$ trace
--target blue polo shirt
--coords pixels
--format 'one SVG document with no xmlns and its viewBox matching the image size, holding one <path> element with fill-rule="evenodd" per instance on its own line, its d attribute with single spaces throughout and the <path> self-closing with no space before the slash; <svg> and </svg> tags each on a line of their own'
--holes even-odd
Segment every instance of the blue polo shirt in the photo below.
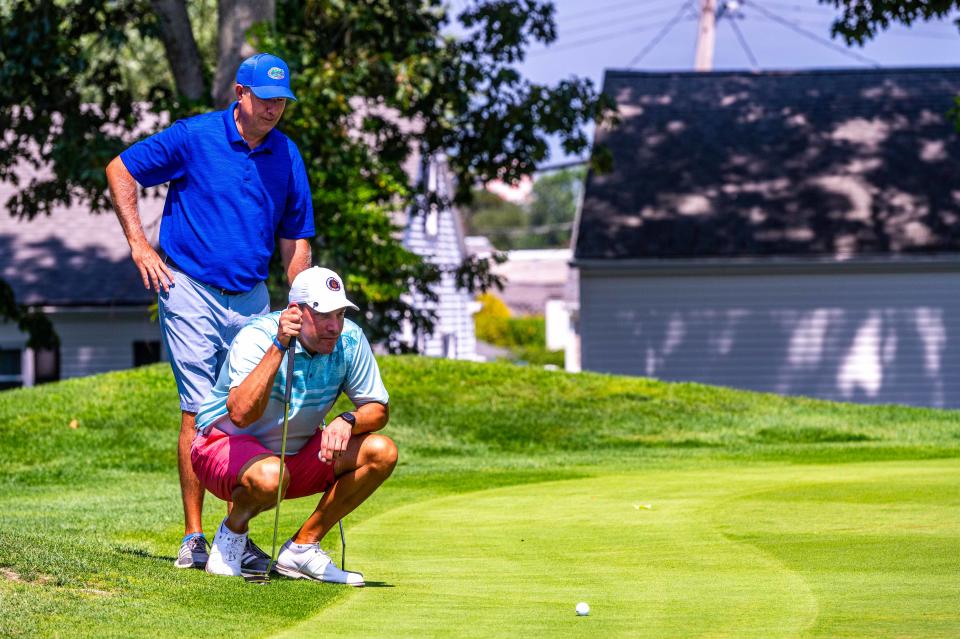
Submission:
<svg viewBox="0 0 960 639">
<path fill-rule="evenodd" d="M 178 121 L 168 128 L 130 147 L 120 155 L 122 162 L 140 185 L 147 187 L 169 182 L 160 229 L 160 246 L 186 273 L 206 284 L 233 291 L 247 291 L 266 279 L 276 237 L 291 239 L 309 238 L 315 234 L 311 194 L 303 161 L 296 145 L 277 129 L 271 130 L 259 146 L 252 151 L 240 135 L 233 117 L 236 101 L 224 111 L 213 112 Z"/>
<path fill-rule="evenodd" d="M 345 393 L 357 407 L 372 402 L 388 404 L 389 396 L 383 384 L 377 363 L 368 342 L 359 327 L 352 321 L 346 319 L 340 337 L 332 353 L 311 355 L 299 342 L 295 343 L 295 364 L 288 423 L 287 453 L 292 455 L 299 451 L 321 425 L 341 392 Z M 238 428 L 229 418 L 226 404 L 231 389 L 240 385 L 262 360 L 277 334 L 281 310 L 250 320 L 232 341 L 227 359 L 220 371 L 216 383 L 203 402 L 196 416 L 196 427 L 199 431 L 212 426 L 230 435 L 252 435 L 273 452 L 279 454 L 282 441 L 283 403 L 286 380 L 286 359 L 282 362 L 274 380 L 267 405 L 261 418 L 246 428 Z"/>
</svg>

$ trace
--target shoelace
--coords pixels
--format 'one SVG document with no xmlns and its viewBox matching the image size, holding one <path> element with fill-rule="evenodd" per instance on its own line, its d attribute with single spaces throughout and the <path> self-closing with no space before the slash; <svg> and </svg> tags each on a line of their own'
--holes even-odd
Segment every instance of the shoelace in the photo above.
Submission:
<svg viewBox="0 0 960 639">
<path fill-rule="evenodd" d="M 333 565 L 333 563 L 330 557 L 320 546 L 319 542 L 311 544 L 312 549 L 316 551 L 317 554 L 321 556 L 321 560 L 328 564 Z M 309 563 L 317 557 L 311 557 L 306 561 Z"/>
<path fill-rule="evenodd" d="M 187 548 L 192 552 L 201 552 L 206 553 L 209 546 L 210 545 L 207 539 L 203 535 L 198 535 L 187 541 Z"/>
</svg>

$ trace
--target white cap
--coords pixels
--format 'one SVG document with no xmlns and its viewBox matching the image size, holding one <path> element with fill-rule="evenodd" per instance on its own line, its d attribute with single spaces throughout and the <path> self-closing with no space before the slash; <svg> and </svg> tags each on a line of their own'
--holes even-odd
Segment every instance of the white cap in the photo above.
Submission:
<svg viewBox="0 0 960 639">
<path fill-rule="evenodd" d="M 295 278 L 291 287 L 288 298 L 291 303 L 306 304 L 317 312 L 326 313 L 349 307 L 355 310 L 360 310 L 357 306 L 346 298 L 342 280 L 338 274 L 329 269 L 314 266 L 299 273 Z"/>
</svg>

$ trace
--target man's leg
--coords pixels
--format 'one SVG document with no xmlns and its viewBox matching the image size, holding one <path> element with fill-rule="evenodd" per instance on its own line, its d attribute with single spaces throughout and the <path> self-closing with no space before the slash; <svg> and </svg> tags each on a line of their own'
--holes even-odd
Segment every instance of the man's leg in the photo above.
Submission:
<svg viewBox="0 0 960 639">
<path fill-rule="evenodd" d="M 236 533 L 246 533 L 249 528 L 248 524 L 251 519 L 260 513 L 273 508 L 276 504 L 280 474 L 280 459 L 275 456 L 257 456 L 250 460 L 240 474 L 239 482 L 232 494 L 232 507 L 225 521 L 229 529 Z M 283 473 L 284 493 L 290 482 L 290 474 L 287 470 Z"/>
<path fill-rule="evenodd" d="M 240 479 L 231 494 L 233 505 L 229 515 L 221 524 L 214 539 L 206 569 L 208 573 L 226 576 L 240 576 L 243 572 L 243 559 L 247 553 L 249 522 L 252 518 L 264 511 L 272 508 L 276 505 L 280 475 L 280 459 L 270 454 L 252 457 L 239 473 Z M 289 484 L 290 477 L 288 472 L 284 472 L 284 491 Z M 266 571 L 266 565 L 261 570 Z"/>
<path fill-rule="evenodd" d="M 363 574 L 341 570 L 319 546 L 319 542 L 335 524 L 370 496 L 391 474 L 397 462 L 397 448 L 390 438 L 377 434 L 364 434 L 351 439 L 343 456 L 334 463 L 333 472 L 335 479 L 324 494 L 314 512 L 292 538 L 283 545 L 277 559 L 276 570 L 286 576 L 361 587 L 365 584 Z M 309 445 L 297 457 L 306 453 L 317 464 L 316 451 Z M 302 461 L 297 458 L 295 465 Z"/>
<path fill-rule="evenodd" d="M 195 421 L 196 413 L 192 412 L 182 411 L 178 450 L 178 462 L 180 483 L 184 514 L 184 535 L 188 536 L 194 533 L 202 533 L 202 509 L 204 498 L 204 490 L 192 466 L 190 455 L 191 446 L 195 436 Z"/>
<path fill-rule="evenodd" d="M 324 494 L 315 510 L 293 537 L 293 542 L 299 544 L 311 544 L 319 542 L 335 524 L 362 503 L 389 477 L 396 465 L 398 457 L 397 447 L 391 439 L 385 436 L 373 433 L 356 436 L 351 439 L 344 454 L 334 464 L 335 481 Z"/>
</svg>

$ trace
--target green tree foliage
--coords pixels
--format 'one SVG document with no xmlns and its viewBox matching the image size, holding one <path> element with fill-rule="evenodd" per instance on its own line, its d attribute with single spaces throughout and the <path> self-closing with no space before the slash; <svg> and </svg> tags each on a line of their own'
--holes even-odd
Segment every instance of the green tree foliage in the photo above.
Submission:
<svg viewBox="0 0 960 639">
<path fill-rule="evenodd" d="M 556 36 L 552 3 L 538 0 L 482 0 L 472 3 L 455 18 L 465 33 L 461 38 L 447 35 L 453 18 L 439 0 L 372 0 L 367 2 L 291 0 L 277 3 L 276 22 L 258 25 L 248 34 L 255 47 L 287 58 L 300 102 L 290 104 L 281 127 L 301 147 L 313 191 L 318 235 L 314 245 L 315 260 L 342 272 L 352 296 L 367 313 L 360 319 L 375 342 L 396 334 L 405 319 L 421 330 L 430 330 L 434 317 L 411 306 L 407 293 L 413 290 L 429 298 L 439 271 L 403 247 L 389 213 L 451 204 L 426 193 L 422 185 L 412 185 L 405 170 L 416 158 L 443 155 L 454 178 L 456 203 L 469 201 L 471 184 L 496 178 L 512 183 L 531 171 L 548 156 L 547 137 L 558 135 L 566 152 L 582 152 L 588 145 L 584 124 L 610 112 L 611 100 L 598 94 L 589 80 L 573 78 L 548 87 L 523 80 L 515 67 L 531 44 L 552 42 Z M 0 178 L 11 179 L 13 165 L 21 158 L 52 173 L 23 186 L 8 206 L 15 215 L 47 213 L 54 204 L 82 203 L 99 212 L 109 208 L 102 167 L 164 111 L 177 117 L 209 107 L 179 99 L 169 77 L 146 45 L 136 51 L 141 69 L 158 65 L 149 82 L 132 83 L 117 60 L 132 42 L 158 41 L 159 21 L 145 0 L 24 0 L 0 11 L 0 81 L 5 88 L 0 101 L 0 124 L 8 134 L 0 142 Z M 208 53 L 210 37 L 197 37 L 206 66 Z M 461 282 L 470 281 L 474 263 L 457 273 Z M 209 30 L 209 16 L 198 26 L 194 11 L 194 34 Z"/>
<path fill-rule="evenodd" d="M 19 330 L 28 334 L 27 347 L 35 349 L 50 348 L 56 348 L 59 344 L 59 339 L 54 330 L 51 322 L 46 316 L 16 303 L 13 291 L 5 281 L 0 280 L 0 320 L 6 320 L 16 322 Z"/>
<path fill-rule="evenodd" d="M 142 8 L 130 3 L 109 3 L 87 0 L 67 4 L 41 0 L 25 0 L 0 4 L 0 111 L 0 179 L 18 187 L 13 196 L 4 205 L 10 215 L 30 219 L 39 214 L 48 214 L 56 205 L 69 205 L 76 200 L 87 201 L 95 211 L 108 205 L 103 166 L 125 146 L 120 133 L 142 119 L 142 112 L 134 102 L 119 68 L 102 57 L 86 55 L 84 44 L 107 50 L 121 48 L 127 42 L 127 33 L 142 15 Z M 17 322 L 19 329 L 29 334 L 28 347 L 52 347 L 58 342 L 51 323 L 41 314 L 16 304 L 12 289 L 0 279 L 0 320 Z M 19 179 L 24 166 L 34 170 L 29 182 Z M 144 23 L 141 28 L 148 32 L 151 25 Z"/>
<path fill-rule="evenodd" d="M 581 169 L 564 170 L 543 175 L 534 182 L 530 204 L 524 206 L 504 200 L 496 195 L 480 188 L 475 191 L 471 205 L 464 210 L 465 226 L 469 235 L 485 235 L 497 249 L 501 250 L 555 248 L 569 247 L 573 224 L 584 181 L 585 169 Z"/>
<path fill-rule="evenodd" d="M 529 215 L 523 207 L 515 203 L 504 200 L 499 196 L 483 189 L 477 189 L 470 204 L 462 210 L 465 230 L 468 235 L 481 235 L 487 237 L 496 249 L 509 250 L 520 247 L 520 240 L 527 231 L 530 223 Z"/>
<path fill-rule="evenodd" d="M 560 248 L 569 246 L 576 210 L 581 194 L 585 173 L 584 169 L 558 171 L 541 176 L 534 184 L 529 218 L 530 230 L 521 240 L 521 248 Z"/>
<path fill-rule="evenodd" d="M 909 26 L 917 22 L 924 22 L 932 20 L 942 20 L 955 11 L 960 10 L 960 0 L 819 0 L 820 3 L 832 6 L 841 11 L 840 15 L 832 24 L 832 35 L 841 37 L 850 45 L 854 44 L 863 45 L 892 24 L 898 23 Z M 957 131 L 960 132 L 960 95 L 949 115 L 954 119 Z M 960 30 L 960 17 L 953 21 Z"/>
<path fill-rule="evenodd" d="M 960 8 L 960 0 L 819 0 L 823 4 L 831 5 L 842 12 L 833 25 L 832 34 L 841 36 L 848 44 L 863 44 L 894 23 L 899 23 L 908 26 L 918 21 L 926 21 L 946 18 L 951 13 Z M 960 17 L 954 22 L 960 29 Z"/>
</svg>

